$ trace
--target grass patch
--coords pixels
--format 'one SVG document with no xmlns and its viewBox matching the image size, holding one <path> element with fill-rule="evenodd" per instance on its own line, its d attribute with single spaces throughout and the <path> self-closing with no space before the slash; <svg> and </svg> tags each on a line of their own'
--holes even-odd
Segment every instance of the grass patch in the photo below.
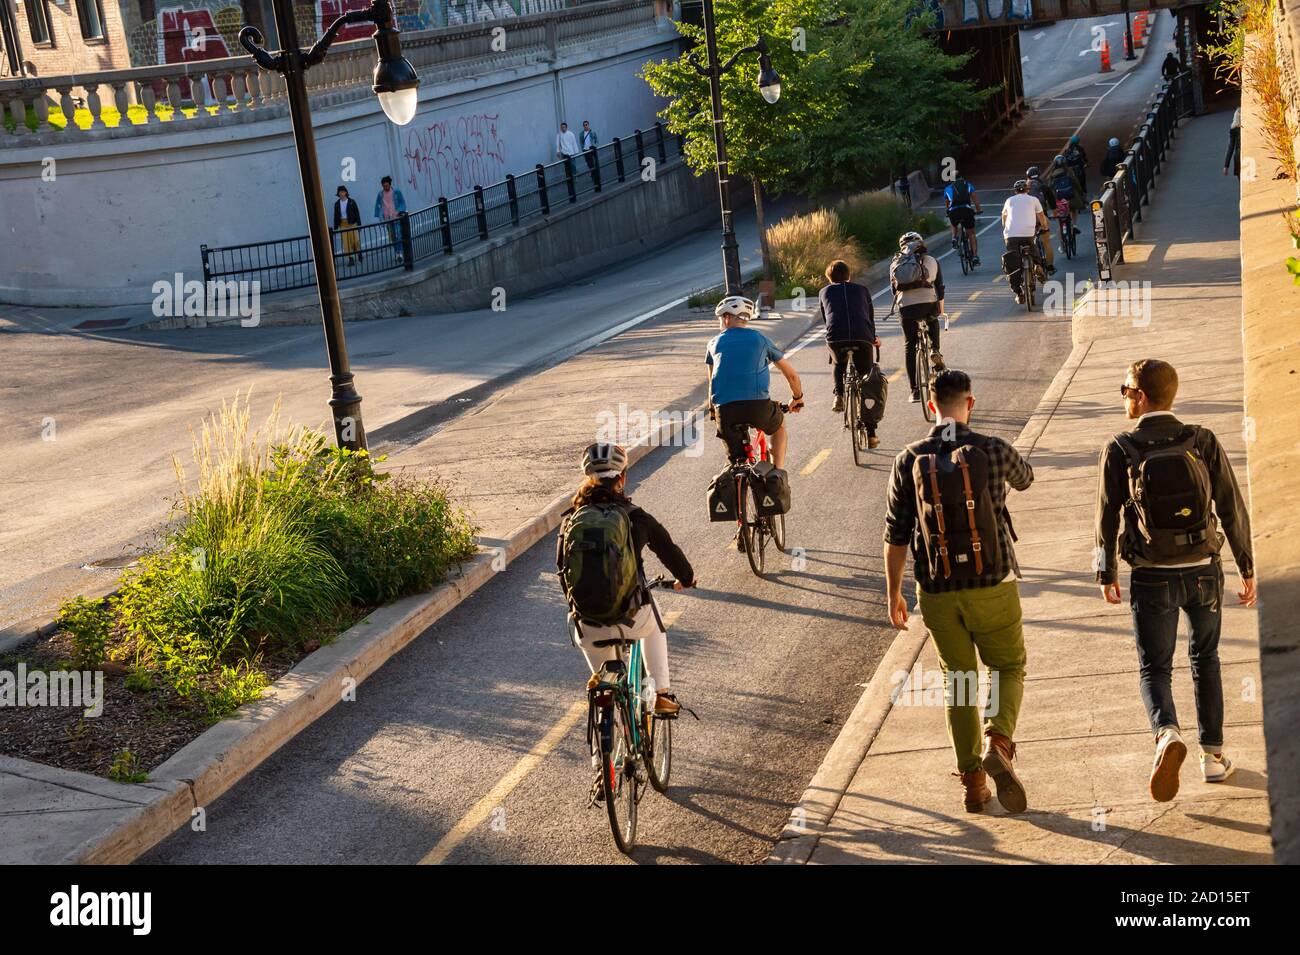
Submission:
<svg viewBox="0 0 1300 955">
<path fill-rule="evenodd" d="M 925 236 L 938 232 L 943 226 L 943 220 L 934 213 L 917 214 L 901 199 L 887 192 L 865 192 L 850 197 L 837 204 L 834 211 L 848 235 L 858 242 L 869 261 L 876 261 L 891 255 L 898 250 L 898 237 L 908 231 L 916 231 Z"/>
</svg>

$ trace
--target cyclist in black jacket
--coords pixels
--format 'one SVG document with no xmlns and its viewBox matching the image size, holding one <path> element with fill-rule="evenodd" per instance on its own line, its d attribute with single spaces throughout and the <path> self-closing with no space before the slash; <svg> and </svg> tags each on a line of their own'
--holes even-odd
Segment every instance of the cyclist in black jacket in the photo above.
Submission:
<svg viewBox="0 0 1300 955">
<path fill-rule="evenodd" d="M 849 354 L 853 355 L 855 366 L 860 373 L 866 373 L 874 363 L 873 347 L 879 347 L 881 343 L 876 333 L 871 295 L 865 286 L 851 281 L 851 267 L 845 262 L 837 259 L 828 266 L 825 274 L 829 284 L 823 287 L 819 294 L 820 313 L 825 325 L 825 336 L 833 366 L 834 413 L 843 412 L 844 374 Z M 870 436 L 873 448 L 878 441 L 872 431 Z"/>
<path fill-rule="evenodd" d="M 695 586 L 696 580 L 692 566 L 664 526 L 624 494 L 628 459 L 625 449 L 615 444 L 597 443 L 587 448 L 583 457 L 583 470 L 586 478 L 574 496 L 571 508 L 564 513 L 564 518 L 586 504 L 616 504 L 627 508 L 640 579 L 645 580 L 642 552 L 647 545 L 676 579 L 675 589 L 680 590 Z M 579 629 L 580 647 L 595 678 L 603 662 L 615 659 L 614 647 L 595 647 L 594 642 L 625 634 L 641 641 L 647 671 L 656 688 L 655 713 L 674 716 L 680 708 L 671 690 L 666 634 L 650 591 L 643 590 L 640 604 L 629 626 L 596 626 L 585 622 Z M 562 532 L 557 542 L 557 567 L 563 567 L 564 538 Z"/>
</svg>

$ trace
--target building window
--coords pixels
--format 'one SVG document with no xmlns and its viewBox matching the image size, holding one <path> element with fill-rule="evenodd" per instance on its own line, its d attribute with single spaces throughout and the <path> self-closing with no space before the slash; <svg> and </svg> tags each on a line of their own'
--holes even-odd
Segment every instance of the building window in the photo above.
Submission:
<svg viewBox="0 0 1300 955">
<path fill-rule="evenodd" d="M 100 0 L 75 0 L 83 38 L 88 39 L 105 39 L 106 35 L 102 5 Z"/>
<path fill-rule="evenodd" d="M 36 44 L 47 44 L 51 42 L 51 36 L 47 6 L 48 0 L 26 0 L 27 16 L 32 42 Z"/>
</svg>

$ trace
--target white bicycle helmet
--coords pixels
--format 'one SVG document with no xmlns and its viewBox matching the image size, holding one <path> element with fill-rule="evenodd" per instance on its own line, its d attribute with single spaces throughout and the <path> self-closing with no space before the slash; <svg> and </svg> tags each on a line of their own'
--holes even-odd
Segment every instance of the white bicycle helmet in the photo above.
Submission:
<svg viewBox="0 0 1300 955">
<path fill-rule="evenodd" d="M 720 318 L 726 315 L 734 315 L 746 321 L 754 317 L 757 311 L 755 303 L 744 296 L 732 295 L 723 298 L 715 308 L 715 316 Z"/>
<path fill-rule="evenodd" d="M 585 475 L 606 478 L 616 477 L 627 469 L 628 459 L 625 449 L 615 444 L 598 442 L 588 447 L 584 452 L 582 460 L 582 467 Z"/>
</svg>

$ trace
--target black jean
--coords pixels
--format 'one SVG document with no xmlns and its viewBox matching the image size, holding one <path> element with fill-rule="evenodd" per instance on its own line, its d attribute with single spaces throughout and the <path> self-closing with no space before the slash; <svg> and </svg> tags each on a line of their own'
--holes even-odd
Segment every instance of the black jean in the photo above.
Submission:
<svg viewBox="0 0 1300 955">
<path fill-rule="evenodd" d="M 938 313 L 938 303 L 924 303 L 924 304 L 900 307 L 900 322 L 905 340 L 905 365 L 911 391 L 917 390 L 916 375 L 916 358 L 919 350 L 921 321 L 926 320 L 932 348 L 936 351 L 940 351 L 940 327 L 937 318 L 930 318 Z"/>
<path fill-rule="evenodd" d="M 844 393 L 844 380 L 848 357 L 852 353 L 855 367 L 860 378 L 868 375 L 875 362 L 874 344 L 865 341 L 851 340 L 842 342 L 828 342 L 833 368 L 834 395 L 838 397 Z M 867 428 L 868 434 L 872 436 L 876 434 L 876 426 L 868 424 Z"/>
<path fill-rule="evenodd" d="M 1020 237 L 1010 237 L 1006 239 L 1006 251 L 1018 254 L 1023 247 L 1028 246 L 1032 260 L 1036 265 L 1045 268 L 1045 261 L 1034 238 Z M 1021 271 L 1017 265 L 1016 271 L 1008 274 L 1008 281 L 1014 293 L 1018 295 L 1022 294 L 1023 287 Z M 1046 236 L 1043 241 L 1050 241 Z"/>
<path fill-rule="evenodd" d="M 1178 725 L 1171 685 L 1172 670 L 1180 611 L 1187 616 L 1191 630 L 1189 656 L 1201 746 L 1216 748 L 1223 745 L 1224 704 L 1218 646 L 1221 632 L 1224 579 L 1221 561 L 1217 558 L 1209 565 L 1180 569 L 1134 568 L 1130 583 L 1130 597 L 1140 669 L 1140 688 L 1153 733 L 1165 726 Z"/>
</svg>

